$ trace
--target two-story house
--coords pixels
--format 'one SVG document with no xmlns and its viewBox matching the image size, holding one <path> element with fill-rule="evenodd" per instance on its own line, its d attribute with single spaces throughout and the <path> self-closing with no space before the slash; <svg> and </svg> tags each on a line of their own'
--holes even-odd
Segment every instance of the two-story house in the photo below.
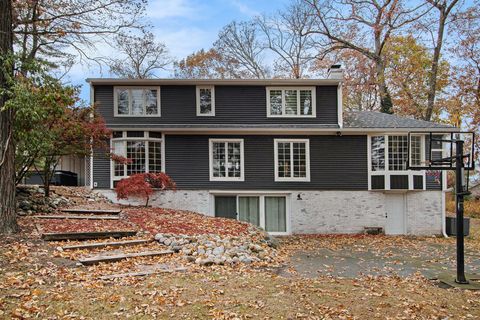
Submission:
<svg viewBox="0 0 480 320">
<path fill-rule="evenodd" d="M 87 184 L 115 199 L 113 189 L 119 180 L 135 173 L 164 171 L 174 179 L 179 190 L 163 192 L 154 197 L 153 205 L 194 211 L 208 215 L 249 221 L 275 234 L 310 233 L 362 233 L 365 227 L 383 227 L 387 234 L 441 234 L 444 222 L 444 177 L 432 176 L 423 171 L 407 171 L 407 131 L 443 132 L 455 129 L 438 124 L 374 112 L 360 112 L 344 113 L 342 106 L 342 84 L 341 69 L 332 69 L 327 79 L 285 80 L 194 80 L 172 79 L 144 80 L 120 79 L 89 79 L 92 100 L 113 132 L 110 145 L 114 153 L 132 159 L 130 164 L 116 164 L 103 152 L 95 152 L 87 166 Z M 412 161 L 425 161 L 426 136 L 420 134 L 411 140 Z"/>
</svg>

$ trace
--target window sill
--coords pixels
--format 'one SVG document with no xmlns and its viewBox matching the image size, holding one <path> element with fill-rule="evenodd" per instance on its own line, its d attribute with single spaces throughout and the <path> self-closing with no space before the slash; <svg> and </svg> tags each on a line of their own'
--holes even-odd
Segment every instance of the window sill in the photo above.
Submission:
<svg viewBox="0 0 480 320">
<path fill-rule="evenodd" d="M 310 178 L 275 178 L 275 182 L 310 182 Z"/>
<path fill-rule="evenodd" d="M 267 115 L 267 118 L 316 118 L 316 115 Z"/>
<path fill-rule="evenodd" d="M 134 118 L 143 118 L 148 117 L 146 118 L 153 117 L 161 117 L 161 115 L 160 114 L 150 115 L 120 115 L 116 114 L 115 116 L 114 114 L 114 117 L 125 118 L 129 118 L 127 117 Z"/>
<path fill-rule="evenodd" d="M 214 182 L 219 182 L 217 181 L 224 182 L 243 182 L 245 181 L 243 177 L 241 178 L 218 178 L 210 177 L 209 181 Z"/>
</svg>

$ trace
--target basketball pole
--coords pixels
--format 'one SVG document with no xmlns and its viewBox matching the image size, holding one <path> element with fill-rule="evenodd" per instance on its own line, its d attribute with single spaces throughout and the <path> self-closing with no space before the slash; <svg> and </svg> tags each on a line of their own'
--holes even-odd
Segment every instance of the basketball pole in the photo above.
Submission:
<svg viewBox="0 0 480 320">
<path fill-rule="evenodd" d="M 457 275 L 455 281 L 460 284 L 466 284 L 470 283 L 466 280 L 465 274 L 464 247 L 464 192 L 463 187 L 464 161 L 463 151 L 464 141 L 460 140 L 455 140 L 456 146 L 456 218 L 456 236 L 457 258 Z"/>
</svg>

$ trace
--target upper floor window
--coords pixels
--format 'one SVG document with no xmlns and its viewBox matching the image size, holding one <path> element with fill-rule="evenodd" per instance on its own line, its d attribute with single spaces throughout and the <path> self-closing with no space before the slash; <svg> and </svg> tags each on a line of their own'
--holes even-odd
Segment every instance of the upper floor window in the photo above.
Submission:
<svg viewBox="0 0 480 320">
<path fill-rule="evenodd" d="M 291 139 L 287 140 L 281 139 L 275 139 L 275 181 L 310 181 L 310 167 L 309 144 L 309 139 Z"/>
<path fill-rule="evenodd" d="M 196 86 L 196 98 L 197 116 L 215 116 L 215 92 L 213 86 Z"/>
<path fill-rule="evenodd" d="M 277 87 L 267 87 L 267 117 L 316 117 L 315 88 L 313 87 L 287 87 L 283 88 Z"/>
<path fill-rule="evenodd" d="M 244 181 L 244 156 L 243 139 L 209 139 L 210 177 L 210 181 Z"/>
<path fill-rule="evenodd" d="M 114 112 L 115 116 L 131 116 L 135 117 L 150 116 L 160 116 L 160 100 L 159 87 L 115 87 L 114 108 L 115 108 Z"/>
</svg>

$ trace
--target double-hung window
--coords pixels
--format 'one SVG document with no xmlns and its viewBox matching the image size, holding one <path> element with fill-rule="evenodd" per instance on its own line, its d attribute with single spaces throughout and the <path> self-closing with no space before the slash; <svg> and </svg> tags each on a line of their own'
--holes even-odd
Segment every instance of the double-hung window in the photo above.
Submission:
<svg viewBox="0 0 480 320">
<path fill-rule="evenodd" d="M 215 116 L 215 95 L 214 86 L 196 86 L 196 100 L 197 116 Z"/>
<path fill-rule="evenodd" d="M 159 87 L 115 87 L 114 92 L 114 115 L 117 117 L 127 116 L 131 117 L 160 116 L 160 91 Z"/>
<path fill-rule="evenodd" d="M 147 172 L 156 173 L 164 171 L 163 150 L 163 143 L 162 134 L 158 132 L 130 131 L 114 131 L 112 138 L 112 165 L 112 187 L 115 187 L 117 181 L 137 173 L 145 173 Z M 124 159 L 119 160 L 120 157 Z"/>
<path fill-rule="evenodd" d="M 211 181 L 244 181 L 244 148 L 243 139 L 209 139 L 210 178 Z"/>
<path fill-rule="evenodd" d="M 310 170 L 309 139 L 290 139 L 286 140 L 282 139 L 274 139 L 275 167 L 275 181 L 310 181 Z"/>
<path fill-rule="evenodd" d="M 315 87 L 281 87 L 267 87 L 267 117 L 316 117 L 316 107 Z"/>
</svg>

